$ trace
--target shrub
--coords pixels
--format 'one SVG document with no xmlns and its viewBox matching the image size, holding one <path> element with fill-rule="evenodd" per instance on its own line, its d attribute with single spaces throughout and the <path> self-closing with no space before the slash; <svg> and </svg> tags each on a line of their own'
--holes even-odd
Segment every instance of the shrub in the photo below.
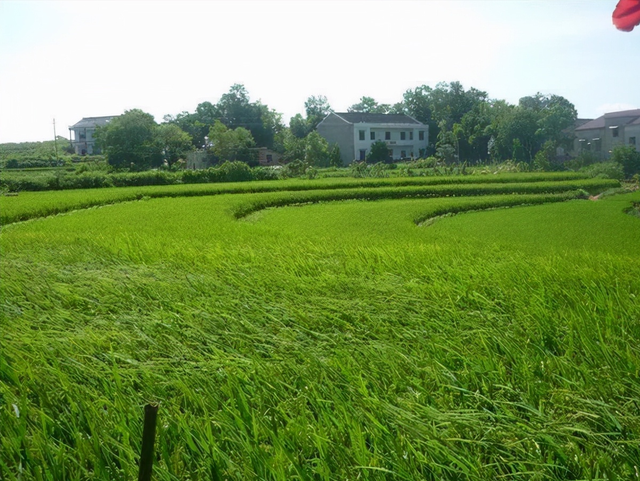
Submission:
<svg viewBox="0 0 640 481">
<path fill-rule="evenodd" d="M 622 167 L 625 177 L 630 178 L 635 174 L 640 172 L 640 152 L 636 151 L 635 147 L 631 145 L 619 145 L 613 148 L 611 159 L 612 161 L 617 163 Z"/>
<path fill-rule="evenodd" d="M 227 161 L 216 168 L 220 173 L 222 182 L 236 182 L 252 180 L 253 176 L 252 175 L 251 169 L 247 163 L 240 161 L 233 161 L 231 162 Z"/>
<path fill-rule="evenodd" d="M 598 178 L 622 180 L 624 177 L 623 167 L 619 164 L 611 161 L 612 162 L 604 162 L 592 164 L 586 167 L 583 167 L 581 170 L 593 178 Z"/>
<path fill-rule="evenodd" d="M 307 166 L 303 161 L 299 160 L 295 160 L 290 162 L 283 167 L 279 175 L 283 178 L 299 177 L 303 176 L 306 170 Z"/>
<path fill-rule="evenodd" d="M 385 162 L 389 160 L 389 149 L 387 145 L 384 141 L 379 140 L 371 144 L 371 148 L 369 152 L 366 157 L 366 162 L 372 164 L 381 162 Z"/>
<path fill-rule="evenodd" d="M 252 169 L 253 180 L 276 180 L 280 178 L 280 174 L 279 174 L 278 170 L 271 167 L 256 167 Z"/>
</svg>

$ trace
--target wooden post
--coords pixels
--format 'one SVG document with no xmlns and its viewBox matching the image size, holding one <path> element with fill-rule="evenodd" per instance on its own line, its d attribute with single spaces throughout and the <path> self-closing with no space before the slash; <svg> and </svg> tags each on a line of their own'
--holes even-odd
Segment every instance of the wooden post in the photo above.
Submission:
<svg viewBox="0 0 640 481">
<path fill-rule="evenodd" d="M 138 481 L 151 481 L 154 450 L 154 446 L 158 407 L 158 404 L 149 404 L 145 406 L 145 411 L 142 443 Z"/>
</svg>

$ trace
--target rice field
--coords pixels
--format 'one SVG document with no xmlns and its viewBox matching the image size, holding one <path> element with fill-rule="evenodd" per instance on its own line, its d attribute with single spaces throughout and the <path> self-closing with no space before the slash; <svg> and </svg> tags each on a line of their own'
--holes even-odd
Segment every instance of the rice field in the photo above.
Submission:
<svg viewBox="0 0 640 481">
<path fill-rule="evenodd" d="M 156 480 L 357 480 L 628 480 L 640 477 L 640 217 L 628 214 L 640 203 L 640 192 L 607 196 L 595 202 L 584 198 L 618 185 L 610 181 L 523 175 L 474 182 L 403 179 L 297 181 L 27 193 L 1 199 L 0 270 L 0 480 L 127 480 L 137 478 L 144 404 L 160 403 L 154 471 Z"/>
</svg>

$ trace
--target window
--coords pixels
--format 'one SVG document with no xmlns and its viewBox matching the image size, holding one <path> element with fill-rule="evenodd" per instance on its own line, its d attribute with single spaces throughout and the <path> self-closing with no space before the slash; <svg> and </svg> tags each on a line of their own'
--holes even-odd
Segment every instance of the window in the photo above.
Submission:
<svg viewBox="0 0 640 481">
<path fill-rule="evenodd" d="M 366 149 L 360 149 L 359 152 L 359 159 L 360 161 L 364 161 L 366 157 Z"/>
<path fill-rule="evenodd" d="M 273 157 L 272 154 L 267 154 L 266 157 L 267 162 L 270 163 L 273 161 Z"/>
<path fill-rule="evenodd" d="M 365 140 L 365 132 L 364 130 L 360 130 L 359 133 L 359 140 L 361 141 Z"/>
<path fill-rule="evenodd" d="M 424 136 L 425 132 L 423 131 L 419 131 L 419 140 L 423 141 L 424 139 L 425 141 L 425 134 Z"/>
<path fill-rule="evenodd" d="M 86 129 L 82 131 L 80 131 L 79 135 L 79 139 L 82 140 L 86 140 Z"/>
<path fill-rule="evenodd" d="M 376 136 L 374 131 L 371 131 L 370 134 L 370 140 L 375 140 Z"/>
<path fill-rule="evenodd" d="M 391 132 L 387 131 L 386 133 L 385 131 L 385 140 L 390 140 L 391 138 Z"/>
<path fill-rule="evenodd" d="M 401 133 L 400 131 L 400 139 L 402 140 L 406 140 L 406 132 L 402 131 Z"/>
<path fill-rule="evenodd" d="M 610 128 L 612 133 L 612 137 L 617 138 L 619 135 L 619 130 L 618 126 L 612 126 L 608 127 Z"/>
<path fill-rule="evenodd" d="M 414 134 L 413 136 L 413 131 L 410 131 L 409 134 L 409 140 L 413 140 Z"/>
<path fill-rule="evenodd" d="M 407 157 L 406 152 L 407 151 L 403 150 L 401 152 L 401 159 L 405 159 Z"/>
<path fill-rule="evenodd" d="M 596 138 L 592 139 L 592 140 L 595 153 L 596 152 L 600 152 L 601 150 L 601 139 L 599 138 Z"/>
<path fill-rule="evenodd" d="M 629 137 L 629 145 L 631 145 L 635 146 L 636 144 L 636 138 L 634 135 L 633 137 Z"/>
</svg>

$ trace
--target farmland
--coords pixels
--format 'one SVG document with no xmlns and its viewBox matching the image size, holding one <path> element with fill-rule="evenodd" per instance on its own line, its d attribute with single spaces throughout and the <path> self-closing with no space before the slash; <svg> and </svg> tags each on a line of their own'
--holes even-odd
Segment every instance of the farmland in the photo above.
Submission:
<svg viewBox="0 0 640 481">
<path fill-rule="evenodd" d="M 616 181 L 540 174 L 440 179 L 333 179 L 166 186 L 27 193 L 0 199 L 2 222 L 1 247 L 0 479 L 129 480 L 137 476 L 144 403 L 160 403 L 154 479 L 318 479 L 477 480 L 636 479 L 640 468 L 640 219 L 627 212 L 640 201 L 640 192 L 611 195 L 593 203 L 584 197 L 618 186 Z"/>
</svg>

